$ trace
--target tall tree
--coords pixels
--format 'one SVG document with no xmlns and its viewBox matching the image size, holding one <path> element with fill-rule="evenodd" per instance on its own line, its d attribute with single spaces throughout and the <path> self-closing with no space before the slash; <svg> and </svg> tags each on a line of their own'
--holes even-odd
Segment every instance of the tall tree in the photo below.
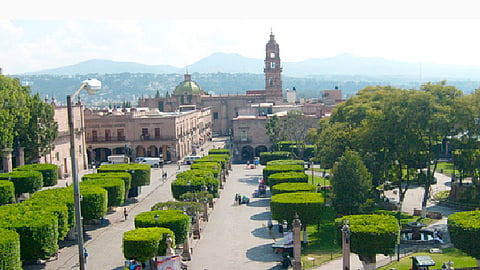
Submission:
<svg viewBox="0 0 480 270">
<path fill-rule="evenodd" d="M 338 214 L 350 215 L 362 213 L 364 208 L 369 206 L 367 204 L 372 197 L 372 181 L 371 176 L 358 154 L 351 150 L 347 150 L 343 156 L 333 165 L 331 182 L 333 187 L 333 205 Z"/>
</svg>

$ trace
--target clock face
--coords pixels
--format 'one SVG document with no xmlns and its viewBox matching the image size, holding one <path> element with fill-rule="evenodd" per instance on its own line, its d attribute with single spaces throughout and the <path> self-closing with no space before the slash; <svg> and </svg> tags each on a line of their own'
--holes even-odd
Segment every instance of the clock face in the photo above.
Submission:
<svg viewBox="0 0 480 270">
<path fill-rule="evenodd" d="M 275 53 L 273 52 L 271 52 L 270 55 L 271 58 L 275 58 Z"/>
</svg>

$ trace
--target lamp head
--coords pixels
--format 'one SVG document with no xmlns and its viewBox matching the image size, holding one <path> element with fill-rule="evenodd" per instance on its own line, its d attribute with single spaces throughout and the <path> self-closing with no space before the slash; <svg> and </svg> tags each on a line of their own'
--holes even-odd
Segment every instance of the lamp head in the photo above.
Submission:
<svg viewBox="0 0 480 270">
<path fill-rule="evenodd" d="M 96 93 L 97 91 L 101 89 L 101 81 L 100 81 L 96 79 L 87 79 L 82 82 L 83 85 L 84 83 L 84 88 L 87 92 L 88 94 L 92 95 Z"/>
</svg>

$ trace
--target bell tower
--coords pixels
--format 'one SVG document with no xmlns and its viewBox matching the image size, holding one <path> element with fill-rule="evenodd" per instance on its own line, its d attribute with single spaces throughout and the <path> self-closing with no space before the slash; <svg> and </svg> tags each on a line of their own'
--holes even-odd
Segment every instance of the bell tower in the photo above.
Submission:
<svg viewBox="0 0 480 270">
<path fill-rule="evenodd" d="M 282 103 L 283 101 L 283 95 L 281 74 L 282 70 L 280 58 L 279 53 L 279 46 L 275 40 L 275 37 L 272 31 L 270 35 L 270 39 L 266 45 L 266 53 L 264 70 L 265 76 L 265 94 L 267 102 Z"/>
</svg>

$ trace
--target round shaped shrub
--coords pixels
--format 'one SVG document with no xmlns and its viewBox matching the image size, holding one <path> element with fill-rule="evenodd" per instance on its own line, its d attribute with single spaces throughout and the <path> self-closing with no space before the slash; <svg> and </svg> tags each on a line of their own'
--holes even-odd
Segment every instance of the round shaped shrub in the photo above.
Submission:
<svg viewBox="0 0 480 270">
<path fill-rule="evenodd" d="M 157 210 L 155 211 L 143 212 L 136 216 L 134 221 L 135 225 L 135 228 L 162 227 L 170 229 L 175 233 L 175 238 L 179 243 L 183 243 L 186 238 L 188 230 L 189 232 L 190 217 L 179 210 Z M 158 221 L 155 221 L 155 215 L 158 215 Z"/>
<path fill-rule="evenodd" d="M 0 270 L 22 270 L 22 263 L 20 257 L 20 238 L 19 234 L 14 231 L 0 228 Z"/>
<path fill-rule="evenodd" d="M 128 163 L 130 164 L 116 164 L 104 165 L 100 166 L 97 170 L 98 173 L 126 172 L 130 173 L 132 179 L 131 183 L 131 187 L 134 188 L 141 186 L 150 185 L 150 173 L 151 169 L 150 165 L 146 164 Z"/>
<path fill-rule="evenodd" d="M 305 162 L 306 161 L 300 160 L 271 160 L 273 161 L 268 161 L 266 165 L 268 166 L 275 165 L 300 165 L 304 166 Z"/>
<path fill-rule="evenodd" d="M 341 229 L 344 224 L 344 220 L 348 220 L 351 233 L 350 238 L 351 248 L 352 252 L 357 253 L 360 257 L 371 258 L 375 258 L 376 254 L 390 255 L 394 254 L 397 243 L 400 228 L 399 227 L 397 219 L 391 215 L 373 215 L 352 215 L 343 217 L 335 220 L 335 224 L 337 229 L 337 239 L 341 242 Z"/>
<path fill-rule="evenodd" d="M 218 190 L 220 183 L 219 179 L 214 177 L 212 171 L 196 169 L 197 170 L 190 170 L 180 173 L 176 176 L 176 180 L 171 183 L 172 196 L 179 201 L 182 195 L 188 192 L 194 193 L 198 193 L 205 189 L 216 198 L 218 194 Z"/>
<path fill-rule="evenodd" d="M 451 240 L 455 247 L 463 251 L 469 255 L 476 258 L 480 258 L 480 251 L 478 247 L 480 246 L 480 213 L 479 209 L 474 211 L 470 211 L 458 212 L 453 214 L 448 217 L 448 229 Z"/>
<path fill-rule="evenodd" d="M 308 181 L 308 176 L 303 172 L 286 172 L 282 173 L 275 173 L 270 175 L 268 179 L 268 185 L 273 186 L 282 183 L 294 183 L 292 182 L 299 183 L 307 183 Z"/>
<path fill-rule="evenodd" d="M 98 186 L 86 184 L 82 181 L 80 187 L 80 192 L 82 196 L 81 206 L 81 210 L 82 216 L 85 220 L 94 220 L 99 219 L 105 216 L 108 209 L 107 205 L 108 201 L 108 195 L 107 190 Z"/>
<path fill-rule="evenodd" d="M 317 190 L 317 186 L 313 184 L 303 183 L 282 183 L 274 185 L 270 188 L 272 195 L 283 193 L 304 192 L 316 192 Z"/>
<path fill-rule="evenodd" d="M 15 194 L 29 193 L 33 193 L 39 190 L 43 187 L 43 176 L 41 172 L 37 171 L 12 171 L 14 172 L 0 174 L 0 179 L 4 180 L 8 180 L 12 181 L 15 187 Z"/>
<path fill-rule="evenodd" d="M 43 184 L 45 187 L 48 186 L 54 186 L 57 184 L 58 178 L 58 166 L 53 164 L 28 164 L 30 165 L 25 165 L 17 168 L 14 170 L 25 171 L 38 171 L 42 173 L 43 177 Z"/>
<path fill-rule="evenodd" d="M 4 204 L 11 203 L 15 202 L 15 190 L 13 182 L 6 180 L 0 180 L 0 205 Z"/>
<path fill-rule="evenodd" d="M 58 226 L 57 219 L 53 213 L 45 210 L 37 211 L 32 211 L 22 203 L 20 204 L 11 204 L 0 207 L 0 227 L 3 228 L 16 231 L 20 235 L 21 259 L 25 261 L 34 261 L 40 259 L 45 259 L 51 257 L 58 249 Z"/>
<path fill-rule="evenodd" d="M 167 228 L 157 227 L 151 227 L 149 228 L 139 228 L 134 230 L 128 231 L 123 234 L 123 251 L 125 259 L 136 260 L 141 262 L 145 262 L 158 255 L 159 256 L 165 255 L 167 246 L 166 241 L 169 234 L 172 239 L 172 247 L 175 247 L 175 236 L 173 231 Z"/>
<path fill-rule="evenodd" d="M 100 179 L 98 178 L 105 179 L 118 178 L 123 180 L 124 181 L 125 187 L 125 198 L 127 198 L 128 192 L 130 190 L 131 186 L 132 176 L 127 172 L 111 172 L 107 173 L 103 173 L 87 174 L 82 177 L 82 181 L 90 180 L 95 179 Z"/>
<path fill-rule="evenodd" d="M 303 224 L 318 224 L 318 220 L 320 219 L 321 211 L 324 200 L 321 194 L 308 192 L 299 192 L 297 193 L 283 193 L 272 196 L 270 205 L 272 218 L 279 221 L 286 220 L 290 222 L 297 213 Z"/>
<path fill-rule="evenodd" d="M 89 184 L 98 186 L 104 188 L 106 191 L 107 189 L 108 197 L 107 207 L 118 206 L 123 205 L 125 196 L 125 184 L 123 180 L 118 178 L 109 178 L 111 179 L 106 178 L 102 179 L 103 178 L 94 179 L 88 180 L 82 182 L 82 186 Z"/>
<path fill-rule="evenodd" d="M 75 226 L 75 221 L 74 196 L 72 187 L 67 188 L 63 188 L 45 189 L 32 194 L 32 198 L 29 200 L 40 200 L 42 204 L 42 202 L 53 202 L 56 204 L 62 204 L 67 206 L 68 212 L 68 217 L 67 219 L 68 227 L 71 228 Z"/>
</svg>

